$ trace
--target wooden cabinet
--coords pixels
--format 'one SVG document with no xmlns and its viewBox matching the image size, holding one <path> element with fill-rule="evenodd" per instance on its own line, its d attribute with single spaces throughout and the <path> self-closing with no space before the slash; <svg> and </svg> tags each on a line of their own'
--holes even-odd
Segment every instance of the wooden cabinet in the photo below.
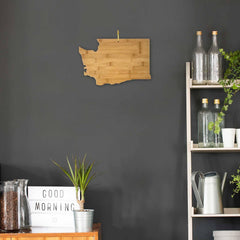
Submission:
<svg viewBox="0 0 240 240">
<path fill-rule="evenodd" d="M 94 225 L 93 230 L 92 232 L 82 233 L 34 233 L 1 233 L 0 236 L 0 240 L 101 240 L 101 225 L 102 224 L 98 223 Z"/>
</svg>

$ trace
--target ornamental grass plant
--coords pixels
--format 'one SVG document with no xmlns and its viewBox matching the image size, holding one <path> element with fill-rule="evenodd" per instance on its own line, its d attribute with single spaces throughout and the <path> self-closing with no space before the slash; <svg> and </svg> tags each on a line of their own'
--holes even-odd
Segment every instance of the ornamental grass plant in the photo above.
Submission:
<svg viewBox="0 0 240 240">
<path fill-rule="evenodd" d="M 84 211 L 85 195 L 85 193 L 89 184 L 95 177 L 95 172 L 93 172 L 93 169 L 94 163 L 86 163 L 86 153 L 81 161 L 81 159 L 76 157 L 72 157 L 72 160 L 74 164 L 73 168 L 69 160 L 69 158 L 67 155 L 66 160 L 68 165 L 68 169 L 63 168 L 63 167 L 56 162 L 52 161 L 56 166 L 60 168 L 67 177 L 72 183 L 75 188 L 76 198 L 78 205 L 79 203 L 80 211 Z M 80 199 L 79 196 L 79 190 L 80 192 Z"/>
</svg>

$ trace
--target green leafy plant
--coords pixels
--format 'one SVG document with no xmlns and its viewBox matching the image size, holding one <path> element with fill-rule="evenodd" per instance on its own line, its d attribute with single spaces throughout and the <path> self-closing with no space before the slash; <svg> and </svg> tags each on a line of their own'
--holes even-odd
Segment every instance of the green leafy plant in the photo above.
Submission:
<svg viewBox="0 0 240 240">
<path fill-rule="evenodd" d="M 95 175 L 93 171 L 93 167 L 94 163 L 86 164 L 86 153 L 83 159 L 84 160 L 79 159 L 76 157 L 71 157 L 74 162 L 74 169 L 71 165 L 68 156 L 66 158 L 69 170 L 67 170 L 57 163 L 58 162 L 53 161 L 54 164 L 60 168 L 72 183 L 75 188 L 77 204 L 78 202 L 80 209 L 80 211 L 84 211 L 85 195 L 86 190 L 90 182 L 94 179 Z M 80 192 L 80 200 L 79 197 L 79 190 Z"/>
<path fill-rule="evenodd" d="M 209 130 L 214 130 L 214 133 L 219 134 L 220 132 L 220 123 L 222 122 L 226 112 L 228 111 L 229 107 L 233 102 L 233 97 L 240 89 L 240 84 L 238 80 L 240 79 L 240 50 L 236 51 L 227 53 L 222 49 L 219 50 L 227 62 L 228 66 L 224 74 L 224 78 L 218 81 L 223 87 L 224 91 L 226 95 L 223 105 L 219 114 L 215 122 L 210 122 L 208 128 L 209 126 Z"/>
<path fill-rule="evenodd" d="M 233 194 L 231 196 L 233 197 L 240 192 L 240 168 L 237 169 L 237 174 L 235 175 L 231 175 L 232 179 L 230 182 L 230 184 L 234 184 L 235 186 L 235 188 L 233 190 Z"/>
</svg>

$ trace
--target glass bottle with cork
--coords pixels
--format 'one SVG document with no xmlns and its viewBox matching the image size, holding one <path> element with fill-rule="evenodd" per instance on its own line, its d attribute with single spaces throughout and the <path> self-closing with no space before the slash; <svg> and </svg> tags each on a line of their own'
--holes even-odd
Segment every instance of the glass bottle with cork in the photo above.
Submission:
<svg viewBox="0 0 240 240">
<path fill-rule="evenodd" d="M 212 31 L 212 44 L 209 50 L 208 55 L 208 77 L 209 83 L 214 84 L 218 84 L 218 82 L 221 78 L 222 80 L 222 56 L 220 52 L 218 47 L 217 38 L 218 32 L 216 31 Z"/>
<path fill-rule="evenodd" d="M 196 46 L 193 53 L 192 60 L 192 72 L 193 84 L 206 84 L 207 82 L 207 56 L 205 51 L 203 47 L 202 40 L 202 31 L 197 31 L 196 33 L 197 37 L 197 41 Z"/>
<path fill-rule="evenodd" d="M 214 146 L 214 135 L 213 131 L 209 130 L 208 127 L 209 123 L 212 122 L 213 122 L 213 115 L 211 111 L 209 110 L 208 105 L 208 100 L 207 98 L 203 98 L 202 101 L 202 108 L 198 113 L 198 144 L 199 148 L 210 148 Z"/>
<path fill-rule="evenodd" d="M 214 147 L 218 148 L 219 147 L 223 147 L 222 132 L 222 128 L 226 127 L 225 126 L 225 120 L 223 115 L 223 120 L 221 122 L 219 126 L 220 127 L 220 131 L 219 134 L 214 133 Z M 217 120 L 218 116 L 221 111 L 220 104 L 220 99 L 214 99 L 214 112 L 213 110 L 214 124 L 216 120 Z"/>
</svg>

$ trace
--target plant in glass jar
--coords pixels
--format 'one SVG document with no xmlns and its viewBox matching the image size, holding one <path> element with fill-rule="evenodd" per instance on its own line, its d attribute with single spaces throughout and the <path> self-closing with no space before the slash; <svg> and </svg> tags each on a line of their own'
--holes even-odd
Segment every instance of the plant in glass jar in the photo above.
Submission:
<svg viewBox="0 0 240 240">
<path fill-rule="evenodd" d="M 78 157 L 73 157 L 74 165 L 74 167 L 71 166 L 68 156 L 66 158 L 68 166 L 68 170 L 64 168 L 56 162 L 54 160 L 53 162 L 56 166 L 60 168 L 67 177 L 72 183 L 75 188 L 76 200 L 78 204 L 80 209 L 78 210 L 74 210 L 74 212 L 75 228 L 76 232 L 87 232 L 92 231 L 92 227 L 94 210 L 92 209 L 86 209 L 84 208 L 85 198 L 85 193 L 87 188 L 89 184 L 95 177 L 95 172 L 93 172 L 93 167 L 94 163 L 91 163 L 87 164 L 86 161 L 86 153 L 84 157 L 82 160 L 77 158 Z M 79 190 L 80 192 L 80 199 L 79 196 Z"/>
<path fill-rule="evenodd" d="M 224 78 L 218 81 L 223 87 L 224 91 L 226 94 L 226 96 L 224 100 L 223 105 L 221 109 L 215 122 L 210 122 L 209 125 L 209 130 L 213 130 L 215 134 L 219 134 L 221 129 L 220 127 L 220 123 L 222 122 L 226 112 L 228 111 L 229 107 L 233 102 L 233 98 L 236 93 L 240 91 L 240 81 L 239 83 L 240 75 L 240 52 L 239 50 L 227 53 L 222 49 L 219 50 L 227 62 L 228 65 L 226 70 L 224 74 Z"/>
</svg>

